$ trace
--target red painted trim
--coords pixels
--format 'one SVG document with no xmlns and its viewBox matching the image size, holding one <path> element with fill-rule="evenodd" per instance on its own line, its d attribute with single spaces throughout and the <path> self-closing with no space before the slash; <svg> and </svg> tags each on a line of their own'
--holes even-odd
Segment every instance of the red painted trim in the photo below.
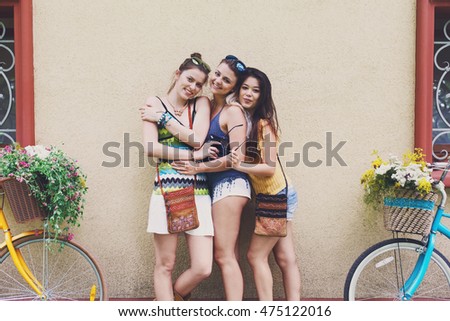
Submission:
<svg viewBox="0 0 450 321">
<path fill-rule="evenodd" d="M 20 31 L 19 52 L 15 55 L 20 57 L 19 66 L 20 64 L 20 72 L 18 72 L 18 77 L 20 74 L 20 84 L 21 92 L 20 96 L 21 101 L 18 107 L 20 111 L 17 115 L 16 126 L 20 129 L 17 133 L 17 141 L 21 143 L 23 146 L 35 144 L 34 100 L 34 76 L 33 53 L 33 27 L 32 0 L 20 0 L 20 10 L 19 33 Z"/>
<path fill-rule="evenodd" d="M 415 147 L 423 149 L 428 162 L 432 162 L 432 115 L 433 91 L 432 87 L 433 79 L 434 32 L 434 6 L 427 0 L 417 0 L 416 17 L 416 72 L 415 105 Z"/>
<path fill-rule="evenodd" d="M 422 148 L 426 156 L 426 161 L 432 163 L 432 132 L 433 100 L 433 87 L 432 89 L 434 66 L 434 35 L 435 13 L 436 8 L 450 7 L 450 3 L 430 0 L 417 0 L 416 15 L 417 15 L 416 44 L 416 67 L 415 110 L 415 147 Z M 444 181 L 445 186 L 450 187 L 450 175 Z M 440 172 L 434 172 L 432 176 L 437 179 L 440 178 Z"/>
</svg>

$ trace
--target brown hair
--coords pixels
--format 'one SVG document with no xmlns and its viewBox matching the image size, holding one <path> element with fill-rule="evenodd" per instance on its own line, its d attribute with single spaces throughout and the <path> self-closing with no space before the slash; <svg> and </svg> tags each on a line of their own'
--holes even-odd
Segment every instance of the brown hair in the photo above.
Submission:
<svg viewBox="0 0 450 321">
<path fill-rule="evenodd" d="M 227 65 L 232 71 L 236 77 L 237 80 L 235 85 L 231 92 L 232 93 L 239 89 L 238 85 L 242 80 L 242 79 L 244 72 L 239 70 L 238 69 L 236 63 L 238 61 L 240 61 L 236 58 L 237 59 L 231 59 L 223 58 L 219 64 L 219 65 L 223 63 Z"/>
<path fill-rule="evenodd" d="M 190 58 L 186 58 L 180 66 L 179 65 L 178 71 L 181 73 L 187 70 L 193 69 L 195 68 L 201 71 L 206 75 L 206 79 L 205 82 L 207 81 L 208 75 L 210 71 L 210 69 L 209 65 L 204 62 L 201 57 L 200 53 L 195 52 L 190 55 Z M 175 84 L 175 80 L 173 80 L 167 92 L 168 93 L 172 90 Z"/>
</svg>

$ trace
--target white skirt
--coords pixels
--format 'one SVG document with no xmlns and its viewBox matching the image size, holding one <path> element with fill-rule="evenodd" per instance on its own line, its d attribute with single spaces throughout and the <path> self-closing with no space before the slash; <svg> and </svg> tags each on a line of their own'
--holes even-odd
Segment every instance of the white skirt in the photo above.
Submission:
<svg viewBox="0 0 450 321">
<path fill-rule="evenodd" d="M 150 200 L 148 226 L 146 232 L 160 234 L 169 234 L 167 226 L 167 216 L 163 196 L 159 194 L 152 193 L 151 199 Z M 214 236 L 214 231 L 211 210 L 211 199 L 209 195 L 195 195 L 195 199 L 200 226 L 196 229 L 184 232 L 190 235 L 201 236 Z"/>
</svg>

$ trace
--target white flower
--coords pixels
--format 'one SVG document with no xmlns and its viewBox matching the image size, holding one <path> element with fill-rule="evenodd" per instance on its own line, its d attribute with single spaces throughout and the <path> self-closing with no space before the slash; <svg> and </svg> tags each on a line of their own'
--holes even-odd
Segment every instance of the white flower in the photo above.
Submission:
<svg viewBox="0 0 450 321">
<path fill-rule="evenodd" d="M 386 174 L 389 170 L 393 168 L 395 166 L 389 165 L 381 164 L 383 165 L 381 165 L 375 170 L 375 174 L 378 175 L 382 175 Z"/>
<path fill-rule="evenodd" d="M 42 145 L 36 145 L 34 146 L 26 146 L 25 149 L 30 156 L 36 156 L 41 159 L 44 159 L 48 157 L 51 151 L 44 146 Z"/>
</svg>

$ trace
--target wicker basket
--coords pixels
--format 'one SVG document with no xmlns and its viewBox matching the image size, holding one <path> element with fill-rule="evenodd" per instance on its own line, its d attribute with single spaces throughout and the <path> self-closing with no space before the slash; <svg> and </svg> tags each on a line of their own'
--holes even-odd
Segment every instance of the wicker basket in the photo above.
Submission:
<svg viewBox="0 0 450 321">
<path fill-rule="evenodd" d="M 1 185 L 6 195 L 8 200 L 15 219 L 19 223 L 23 223 L 35 219 L 42 219 L 46 217 L 45 211 L 39 206 L 37 201 L 31 194 L 31 192 L 28 186 L 25 182 L 20 182 L 14 179 L 7 179 L 2 181 Z"/>
<path fill-rule="evenodd" d="M 416 192 L 416 191 L 403 189 L 397 192 L 395 198 L 385 198 L 384 203 L 384 225 L 387 230 L 392 231 L 425 235 L 429 234 L 435 213 L 434 208 L 438 195 L 432 192 L 425 195 Z"/>
</svg>

